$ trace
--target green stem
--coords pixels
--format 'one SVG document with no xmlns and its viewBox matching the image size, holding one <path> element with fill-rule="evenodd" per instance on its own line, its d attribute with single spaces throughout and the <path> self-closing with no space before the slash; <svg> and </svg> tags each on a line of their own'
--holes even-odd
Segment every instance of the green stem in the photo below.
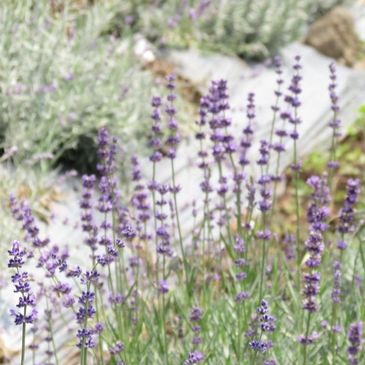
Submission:
<svg viewBox="0 0 365 365">
<path fill-rule="evenodd" d="M 297 283 L 299 289 L 300 287 L 300 266 L 301 258 L 300 251 L 301 253 L 300 246 L 300 212 L 299 191 L 299 174 L 297 170 L 296 169 L 294 174 L 295 188 L 295 201 L 296 223 L 296 245 L 297 267 Z M 295 166 L 298 162 L 297 157 L 297 147 L 296 140 L 294 140 L 294 162 Z"/>
<path fill-rule="evenodd" d="M 179 242 L 181 252 L 183 260 L 184 270 L 185 280 L 187 292 L 189 293 L 188 272 L 188 265 L 183 245 L 182 232 L 180 222 L 178 206 L 177 202 L 176 181 L 175 176 L 174 159 L 171 159 L 172 182 L 173 186 L 173 196 L 175 213 L 177 226 L 178 230 Z"/>
<path fill-rule="evenodd" d="M 336 159 L 336 149 L 337 141 L 336 132 L 337 134 L 336 128 L 333 128 L 332 138 L 331 143 L 330 153 L 329 160 L 331 161 L 335 161 Z M 329 169 L 328 181 L 328 185 L 331 192 L 332 186 L 332 181 L 334 173 L 334 169 L 330 168 L 332 169 Z M 335 111 L 333 115 L 333 122 L 335 122 L 337 118 L 337 112 Z"/>
<path fill-rule="evenodd" d="M 26 323 L 23 323 L 22 326 L 22 339 L 21 356 L 21 365 L 24 365 L 25 353 L 25 347 L 26 329 Z M 26 315 L 26 311 L 27 307 L 25 306 L 24 305 L 24 309 L 23 314 L 25 320 Z"/>
<path fill-rule="evenodd" d="M 167 338 L 166 333 L 166 328 L 165 323 L 166 319 L 165 306 L 166 306 L 165 301 L 165 293 L 162 293 L 162 321 L 163 333 L 164 349 L 165 365 L 169 365 L 168 350 Z M 165 281 L 166 277 L 165 260 L 165 256 L 163 256 L 163 278 Z"/>
<path fill-rule="evenodd" d="M 47 313 L 48 324 L 51 340 L 52 344 L 53 352 L 55 359 L 56 365 L 58 365 L 59 364 L 57 355 L 57 351 L 54 339 L 54 335 L 52 323 L 51 312 L 49 308 L 49 304 L 47 298 L 46 299 L 46 303 L 48 314 Z"/>
<path fill-rule="evenodd" d="M 81 365 L 87 365 L 87 349 L 85 346 L 85 339 L 84 337 L 81 343 Z M 83 324 L 83 328 L 86 329 L 87 327 L 87 316 L 85 316 L 85 319 Z M 88 310 L 88 301 L 86 301 L 85 307 L 85 311 L 87 314 Z M 89 292 L 90 288 L 90 283 L 88 283 L 87 286 L 87 292 Z"/>
<path fill-rule="evenodd" d="M 156 257 L 155 269 L 156 273 L 155 272 L 156 278 L 156 285 L 158 285 L 159 281 L 158 255 L 157 254 L 158 240 L 156 232 L 157 232 L 157 227 L 156 208 L 156 196 L 155 189 L 152 189 L 153 210 L 154 224 L 155 247 Z M 152 183 L 155 184 L 156 174 L 156 162 L 153 162 L 152 179 Z"/>
<path fill-rule="evenodd" d="M 265 278 L 266 255 L 266 239 L 261 240 L 263 244 L 262 248 L 261 267 L 260 279 L 259 290 L 259 303 L 261 302 L 263 295 L 263 289 Z M 263 213 L 263 229 L 265 229 L 266 225 L 266 215 L 267 214 Z"/>
<path fill-rule="evenodd" d="M 334 329 L 336 324 L 337 318 L 337 311 L 338 303 L 337 303 L 333 301 L 332 304 L 332 310 L 331 331 L 331 343 L 330 341 L 332 356 L 332 365 L 335 365 L 336 363 L 337 352 L 336 349 L 336 338 Z M 339 260 L 340 268 L 341 270 L 343 255 L 343 250 L 341 250 Z M 340 239 L 344 240 L 344 234 L 342 234 Z"/>
<path fill-rule="evenodd" d="M 306 324 L 305 341 L 307 341 L 309 333 L 310 327 L 311 316 L 311 312 L 308 312 L 308 315 Z M 307 348 L 308 344 L 306 343 L 302 346 L 304 346 L 303 353 L 303 365 L 306 365 L 307 361 Z"/>
</svg>

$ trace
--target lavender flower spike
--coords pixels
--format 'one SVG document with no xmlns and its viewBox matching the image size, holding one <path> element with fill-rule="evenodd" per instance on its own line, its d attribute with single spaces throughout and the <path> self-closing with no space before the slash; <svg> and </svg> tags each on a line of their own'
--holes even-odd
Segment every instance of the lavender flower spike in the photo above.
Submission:
<svg viewBox="0 0 365 365">
<path fill-rule="evenodd" d="M 201 352 L 197 351 L 194 351 L 189 353 L 188 358 L 185 362 L 184 360 L 184 365 L 190 365 L 197 364 L 203 361 L 204 360 L 204 356 Z"/>
<path fill-rule="evenodd" d="M 351 365 L 355 365 L 359 364 L 359 361 L 357 357 L 358 353 L 361 351 L 361 347 L 363 342 L 362 338 L 363 334 L 363 326 L 362 322 L 358 322 L 350 325 L 348 336 L 348 341 L 349 339 L 350 344 L 347 350 L 348 354 L 349 364 Z"/>
<path fill-rule="evenodd" d="M 18 241 L 14 241 L 12 245 L 12 249 L 8 251 L 10 258 L 8 262 L 8 268 L 16 268 L 16 272 L 11 278 L 12 282 L 15 288 L 15 293 L 20 293 L 19 300 L 17 306 L 19 308 L 23 308 L 23 313 L 18 312 L 14 310 L 9 311 L 13 317 L 14 316 L 16 325 L 22 325 L 29 324 L 33 323 L 36 318 L 37 312 L 34 308 L 31 313 L 27 315 L 27 307 L 35 307 L 35 298 L 31 291 L 29 274 L 25 271 L 21 272 L 20 270 L 25 263 L 24 258 L 26 255 L 26 251 L 22 249 Z"/>
<path fill-rule="evenodd" d="M 340 212 L 338 231 L 342 234 L 350 233 L 353 229 L 354 206 L 356 205 L 360 191 L 360 183 L 359 179 L 349 179 L 347 182 L 347 192 L 343 207 Z"/>
<path fill-rule="evenodd" d="M 330 83 L 328 88 L 329 92 L 329 96 L 331 101 L 331 108 L 333 112 L 333 118 L 329 124 L 330 128 L 333 130 L 332 137 L 332 141 L 330 151 L 330 159 L 327 164 L 328 169 L 333 170 L 337 168 L 339 164 L 336 160 L 336 150 L 337 140 L 340 135 L 339 129 L 342 122 L 338 118 L 339 109 L 338 100 L 338 96 L 336 91 L 337 87 L 337 82 L 336 66 L 334 62 L 329 65 L 330 75 Z"/>
<path fill-rule="evenodd" d="M 15 293 L 20 293 L 19 300 L 17 306 L 22 312 L 11 309 L 10 313 L 15 319 L 15 325 L 22 325 L 22 342 L 21 359 L 20 364 L 24 365 L 25 352 L 26 324 L 30 324 L 35 321 L 37 314 L 35 307 L 35 298 L 31 291 L 28 273 L 24 271 L 20 271 L 25 262 L 26 252 L 20 245 L 19 241 L 14 241 L 11 250 L 8 251 L 10 258 L 8 262 L 8 267 L 16 269 L 16 273 L 11 278 L 15 288 Z M 33 308 L 30 314 L 29 314 L 28 310 L 29 306 Z"/>
</svg>

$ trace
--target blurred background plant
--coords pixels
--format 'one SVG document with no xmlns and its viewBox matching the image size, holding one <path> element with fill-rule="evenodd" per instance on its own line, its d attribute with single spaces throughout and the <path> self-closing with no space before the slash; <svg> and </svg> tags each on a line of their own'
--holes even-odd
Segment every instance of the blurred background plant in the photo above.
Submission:
<svg viewBox="0 0 365 365">
<path fill-rule="evenodd" d="M 141 32 L 151 41 L 161 46 L 187 47 L 192 46 L 202 49 L 214 50 L 228 54 L 234 54 L 247 59 L 262 59 L 274 54 L 285 44 L 296 39 L 302 35 L 307 25 L 334 6 L 350 2 L 351 0 L 211 0 L 136 0 L 132 1 L 115 1 L 116 13 L 109 25 L 103 33 L 113 33 L 118 36 L 134 32 Z"/>
<path fill-rule="evenodd" d="M 71 7 L 56 8 L 54 2 L 43 1 L 29 2 L 2 1 L 0 7 L 0 31 L 2 35 L 0 43 L 0 135 L 3 152 L 12 154 L 11 158 L 15 163 L 24 162 L 31 166 L 39 163 L 46 167 L 67 160 L 72 164 L 77 158 L 79 171 L 94 165 L 93 142 L 97 129 L 102 125 L 107 125 L 123 142 L 136 143 L 130 148 L 136 148 L 137 144 L 135 137 L 143 134 L 148 120 L 145 107 L 149 104 L 150 89 L 153 83 L 150 75 L 139 66 L 131 49 L 129 40 L 117 41 L 113 36 L 105 37 L 100 36 L 101 31 L 112 16 L 111 7 L 105 5 L 76 10 Z"/>
</svg>

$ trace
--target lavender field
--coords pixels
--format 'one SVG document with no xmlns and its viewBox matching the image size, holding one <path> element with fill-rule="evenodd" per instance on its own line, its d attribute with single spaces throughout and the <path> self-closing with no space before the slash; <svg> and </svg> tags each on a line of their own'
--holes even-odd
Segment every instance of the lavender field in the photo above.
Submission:
<svg viewBox="0 0 365 365">
<path fill-rule="evenodd" d="M 365 139 L 365 5 L 364 1 L 194 0 L 39 0 L 3 1 L 0 5 L 0 143 L 1 265 L 0 276 L 0 364 L 19 365 L 300 365 L 365 364 L 365 204 L 364 191 Z"/>
</svg>

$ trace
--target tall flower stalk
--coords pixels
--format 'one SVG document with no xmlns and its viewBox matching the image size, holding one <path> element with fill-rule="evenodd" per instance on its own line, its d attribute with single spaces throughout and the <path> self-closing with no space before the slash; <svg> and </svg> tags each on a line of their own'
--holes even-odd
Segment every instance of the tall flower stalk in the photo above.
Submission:
<svg viewBox="0 0 365 365">
<path fill-rule="evenodd" d="M 268 218 L 268 213 L 271 208 L 271 192 L 270 188 L 272 179 L 268 173 L 265 173 L 265 168 L 269 160 L 270 150 L 268 142 L 265 140 L 260 141 L 260 157 L 257 163 L 261 169 L 261 175 L 258 181 L 260 187 L 259 192 L 261 199 L 258 203 L 259 209 L 261 211 L 262 219 L 262 226 L 261 230 L 257 232 L 257 238 L 262 241 L 261 254 L 261 266 L 259 286 L 259 301 L 261 301 L 263 297 L 263 291 L 265 284 L 265 275 L 267 251 L 267 242 L 270 241 L 271 235 Z"/>
<path fill-rule="evenodd" d="M 333 263 L 333 279 L 334 285 L 332 293 L 332 310 L 330 343 L 332 355 L 332 363 L 336 365 L 337 353 L 336 344 L 337 322 L 337 316 L 342 297 L 341 284 L 343 257 L 347 246 L 345 236 L 354 231 L 354 217 L 355 209 L 354 209 L 358 199 L 360 191 L 360 181 L 357 179 L 348 179 L 346 196 L 342 207 L 339 214 L 337 229 L 339 236 L 337 247 L 340 252 L 338 259 Z"/>
<path fill-rule="evenodd" d="M 25 263 L 26 255 L 26 251 L 23 249 L 18 241 L 13 241 L 11 250 L 8 251 L 10 258 L 8 262 L 8 267 L 15 269 L 15 273 L 11 278 L 15 288 L 14 292 L 20 294 L 17 307 L 21 311 L 17 311 L 12 309 L 10 313 L 14 318 L 15 325 L 22 325 L 22 333 L 21 352 L 20 365 L 25 365 L 25 352 L 26 348 L 25 344 L 26 338 L 26 325 L 31 324 L 36 320 L 37 312 L 35 308 L 35 298 L 31 290 L 29 274 L 25 271 L 20 271 Z"/>
<path fill-rule="evenodd" d="M 332 134 L 330 152 L 329 160 L 327 164 L 327 168 L 329 169 L 329 186 L 331 187 L 332 183 L 332 179 L 335 171 L 339 166 L 336 155 L 336 148 L 338 143 L 338 139 L 340 135 L 339 129 L 341 124 L 341 121 L 338 116 L 340 109 L 338 103 L 337 86 L 337 78 L 336 67 L 335 63 L 330 63 L 329 68 L 330 74 L 329 95 L 331 103 L 331 109 L 333 113 L 332 119 L 329 124 L 329 125 L 332 130 Z"/>
<path fill-rule="evenodd" d="M 273 110 L 273 115 L 271 125 L 269 141 L 270 148 L 274 148 L 274 133 L 276 129 L 277 118 L 280 111 L 280 106 L 279 106 L 282 95 L 282 83 L 283 85 L 282 72 L 283 74 L 281 60 L 278 56 L 273 58 L 273 63 L 274 67 L 277 78 L 276 79 L 276 88 L 274 92 L 275 94 L 275 100 L 274 105 L 271 106 L 272 112 Z M 270 156 L 269 158 L 269 162 L 266 171 L 267 173 L 270 166 Z"/>
<path fill-rule="evenodd" d="M 301 88 L 301 79 L 302 81 L 301 71 L 302 67 L 300 63 L 300 56 L 296 56 L 294 65 L 293 66 L 294 76 L 293 74 L 289 88 L 289 93 L 285 96 L 285 100 L 288 105 L 288 115 L 287 113 L 288 122 L 293 125 L 293 130 L 288 134 L 293 141 L 293 159 L 291 167 L 294 177 L 294 183 L 295 195 L 294 195 L 296 219 L 296 244 L 297 266 L 297 275 L 298 287 L 300 287 L 300 265 L 301 259 L 300 217 L 300 210 L 299 187 L 300 182 L 299 175 L 301 168 L 301 163 L 299 159 L 297 142 L 299 138 L 298 126 L 301 122 L 298 112 L 298 110 L 301 104 L 299 97 L 302 91 Z"/>
<path fill-rule="evenodd" d="M 188 274 L 188 264 L 185 252 L 183 240 L 182 231 L 180 220 L 179 209 L 177 199 L 177 195 L 182 188 L 176 182 L 175 160 L 178 146 L 180 142 L 180 137 L 178 127 L 178 123 L 176 119 L 176 108 L 174 104 L 176 97 L 174 92 L 175 88 L 175 76 L 170 74 L 167 78 L 167 90 L 168 88 L 167 103 L 165 110 L 167 117 L 167 125 L 169 132 L 166 143 L 168 149 L 167 156 L 170 160 L 171 166 L 171 173 L 172 183 L 171 190 L 173 197 L 174 206 L 178 235 L 178 240 L 182 257 L 184 270 L 185 282 L 187 290 L 190 294 Z"/>
<path fill-rule="evenodd" d="M 152 179 L 148 186 L 148 187 L 152 194 L 153 220 L 154 223 L 156 259 L 155 267 L 156 281 L 156 285 L 158 285 L 159 280 L 158 257 L 157 252 L 158 242 L 158 238 L 156 234 L 157 230 L 156 207 L 156 192 L 158 185 L 156 178 L 156 168 L 157 164 L 161 161 L 163 157 L 161 152 L 162 144 L 161 138 L 162 134 L 161 123 L 161 111 L 162 101 L 160 97 L 154 96 L 151 101 L 151 105 L 153 109 L 151 115 L 152 123 L 153 123 L 151 128 L 152 136 L 149 142 L 149 145 L 152 151 L 148 159 L 152 162 Z"/>
<path fill-rule="evenodd" d="M 284 143 L 284 138 L 287 137 L 287 133 L 285 129 L 286 120 L 289 114 L 281 111 L 280 106 L 280 102 L 283 94 L 282 89 L 282 85 L 284 81 L 282 77 L 282 68 L 281 59 L 277 56 L 274 61 L 275 72 L 277 76 L 276 82 L 277 86 L 275 93 L 276 98 L 275 103 L 272 107 L 273 113 L 273 117 L 270 135 L 270 148 L 277 153 L 277 157 L 275 163 L 275 167 L 272 175 L 273 185 L 272 214 L 273 215 L 275 211 L 275 207 L 277 196 L 277 190 L 278 184 L 281 180 L 279 173 L 281 157 L 282 153 L 286 150 Z M 278 114 L 282 122 L 280 128 L 277 127 Z"/>
<path fill-rule="evenodd" d="M 348 337 L 349 345 L 347 349 L 348 355 L 348 360 L 350 365 L 358 365 L 359 363 L 358 355 L 361 350 L 362 345 L 363 341 L 362 337 L 363 335 L 363 324 L 362 322 L 358 322 L 356 323 L 352 323 L 349 328 L 348 335 Z"/>
<path fill-rule="evenodd" d="M 305 245 L 309 258 L 304 262 L 309 271 L 304 274 L 304 280 L 303 293 L 304 299 L 303 308 L 307 315 L 307 319 L 305 323 L 305 333 L 299 338 L 299 342 L 303 345 L 303 365 L 307 365 L 307 347 L 315 341 L 316 333 L 310 335 L 311 321 L 313 314 L 318 311 L 318 306 L 316 302 L 316 298 L 319 293 L 321 275 L 318 269 L 321 263 L 322 255 L 324 248 L 324 240 L 323 233 L 327 230 L 328 226 L 326 220 L 329 214 L 329 192 L 326 179 L 322 177 L 312 176 L 306 182 L 313 190 L 310 203 L 307 212 L 307 220 L 310 225 L 309 232 L 309 236 L 305 243 Z"/>
</svg>

